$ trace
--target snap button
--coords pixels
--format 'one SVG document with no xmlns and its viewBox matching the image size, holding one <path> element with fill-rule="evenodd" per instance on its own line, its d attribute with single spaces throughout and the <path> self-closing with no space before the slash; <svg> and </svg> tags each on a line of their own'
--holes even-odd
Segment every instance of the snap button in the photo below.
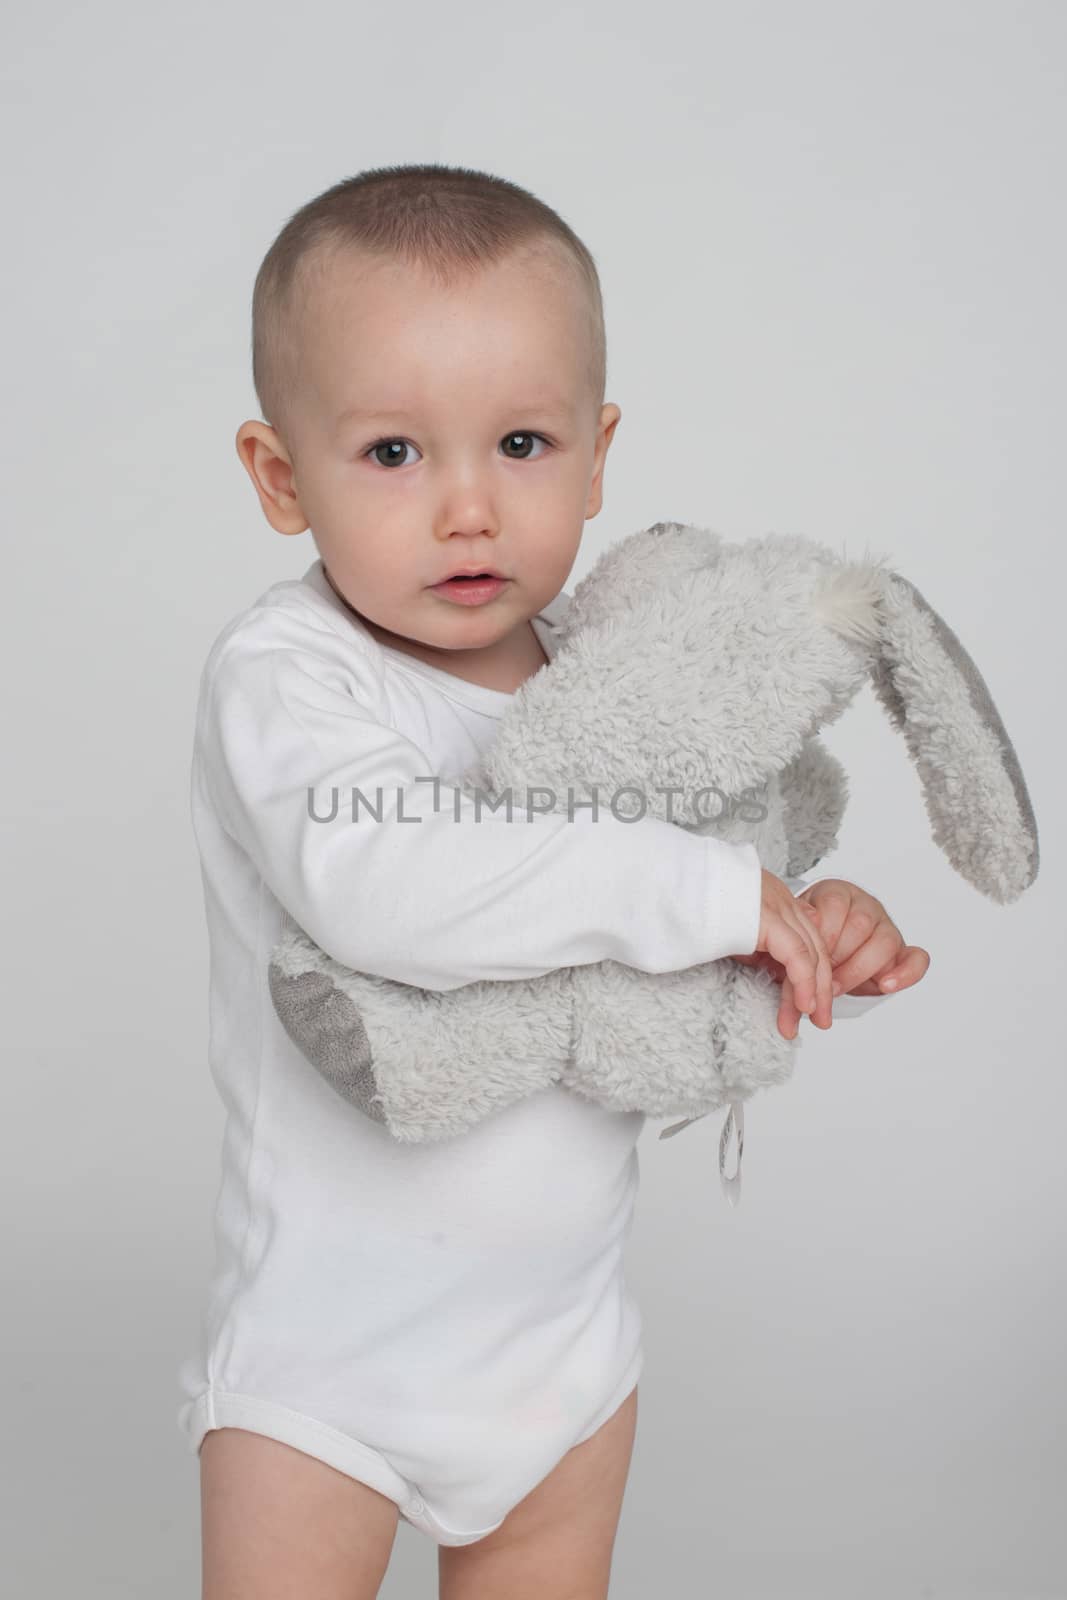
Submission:
<svg viewBox="0 0 1067 1600">
<path fill-rule="evenodd" d="M 420 1499 L 416 1497 L 411 1500 L 409 1504 L 409 1508 L 414 1514 L 422 1514 L 426 1509 L 424 1502 Z"/>
</svg>

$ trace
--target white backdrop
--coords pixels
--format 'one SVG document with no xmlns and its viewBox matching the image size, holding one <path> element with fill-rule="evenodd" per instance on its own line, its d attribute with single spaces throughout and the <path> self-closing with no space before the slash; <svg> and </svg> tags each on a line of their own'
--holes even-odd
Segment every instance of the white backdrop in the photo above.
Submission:
<svg viewBox="0 0 1067 1600">
<path fill-rule="evenodd" d="M 1063 1072 L 1063 518 L 1067 8 L 1059 0 L 610 5 L 348 7 L 319 0 L 273 11 L 196 0 L 174 9 L 105 2 L 21 12 L 7 27 L 3 83 L 9 596 L 6 973 L 12 980 L 4 1087 L 6 1570 L 18 1595 L 187 1598 L 199 1592 L 198 1476 L 177 1429 L 176 1366 L 197 1335 L 224 1114 L 206 1067 L 207 947 L 186 790 L 198 670 L 218 629 L 276 579 L 300 575 L 314 556 L 310 535 L 283 540 L 264 521 L 232 440 L 254 408 L 249 352 L 250 291 L 261 256 L 290 211 L 340 178 L 377 164 L 432 160 L 482 167 L 533 188 L 575 227 L 599 261 L 609 322 L 609 397 L 624 413 L 607 463 L 605 508 L 587 531 L 569 588 L 610 541 L 662 517 L 697 522 L 737 539 L 775 529 L 888 554 L 956 631 L 984 674 L 1018 751 L 1041 829 L 1042 877 L 1015 907 L 996 907 L 954 874 L 931 840 L 915 771 L 868 689 L 826 738 L 851 775 L 852 801 L 838 851 L 820 868 L 867 886 L 933 961 L 923 984 L 824 1036 L 806 1023 L 794 1081 L 748 1105 L 743 1201 L 732 1211 L 717 1187 L 717 1115 L 663 1144 L 645 1129 L 640 1203 L 627 1261 L 647 1330 L 636 1449 L 615 1553 L 612 1598 L 1067 1596 Z M 402 1522 L 383 1597 L 433 1595 L 435 1547 Z"/>
</svg>

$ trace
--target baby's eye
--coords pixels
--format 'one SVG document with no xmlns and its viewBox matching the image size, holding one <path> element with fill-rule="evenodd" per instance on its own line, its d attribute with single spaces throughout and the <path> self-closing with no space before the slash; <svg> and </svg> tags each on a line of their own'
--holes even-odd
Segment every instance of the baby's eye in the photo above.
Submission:
<svg viewBox="0 0 1067 1600">
<path fill-rule="evenodd" d="M 380 451 L 394 451 L 398 449 L 402 450 L 410 447 L 407 440 L 389 438 L 377 440 L 364 454 L 368 456 L 374 455 L 379 464 L 385 466 L 394 466 L 407 464 L 404 460 L 399 458 L 394 453 L 387 460 L 376 454 Z"/>
<path fill-rule="evenodd" d="M 501 443 L 508 444 L 517 439 L 525 445 L 535 440 L 539 440 L 547 446 L 549 442 L 540 434 L 515 431 L 505 436 Z M 536 457 L 531 457 L 527 451 L 521 455 L 511 455 L 509 459 L 540 459 Z"/>
</svg>

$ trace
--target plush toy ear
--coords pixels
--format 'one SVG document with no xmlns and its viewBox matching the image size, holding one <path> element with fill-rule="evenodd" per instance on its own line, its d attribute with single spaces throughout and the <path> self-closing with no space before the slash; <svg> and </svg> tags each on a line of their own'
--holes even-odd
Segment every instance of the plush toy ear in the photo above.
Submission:
<svg viewBox="0 0 1067 1600">
<path fill-rule="evenodd" d="M 892 570 L 871 568 L 879 590 L 874 607 L 875 636 L 870 674 L 875 694 L 902 735 L 917 769 L 934 839 L 957 871 L 979 890 L 1001 904 L 1013 901 L 1036 879 L 1039 857 L 1036 819 L 1016 753 L 981 674 L 955 634 L 912 583 Z"/>
</svg>

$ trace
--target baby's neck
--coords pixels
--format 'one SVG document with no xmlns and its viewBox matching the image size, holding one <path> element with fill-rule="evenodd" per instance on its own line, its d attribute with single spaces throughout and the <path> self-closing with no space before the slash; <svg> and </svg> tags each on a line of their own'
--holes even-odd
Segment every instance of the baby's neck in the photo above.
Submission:
<svg viewBox="0 0 1067 1600">
<path fill-rule="evenodd" d="M 506 693 L 513 693 L 547 662 L 548 658 L 529 619 L 496 645 L 482 650 L 464 652 L 440 650 L 371 628 L 380 641 L 464 681 Z"/>
</svg>

